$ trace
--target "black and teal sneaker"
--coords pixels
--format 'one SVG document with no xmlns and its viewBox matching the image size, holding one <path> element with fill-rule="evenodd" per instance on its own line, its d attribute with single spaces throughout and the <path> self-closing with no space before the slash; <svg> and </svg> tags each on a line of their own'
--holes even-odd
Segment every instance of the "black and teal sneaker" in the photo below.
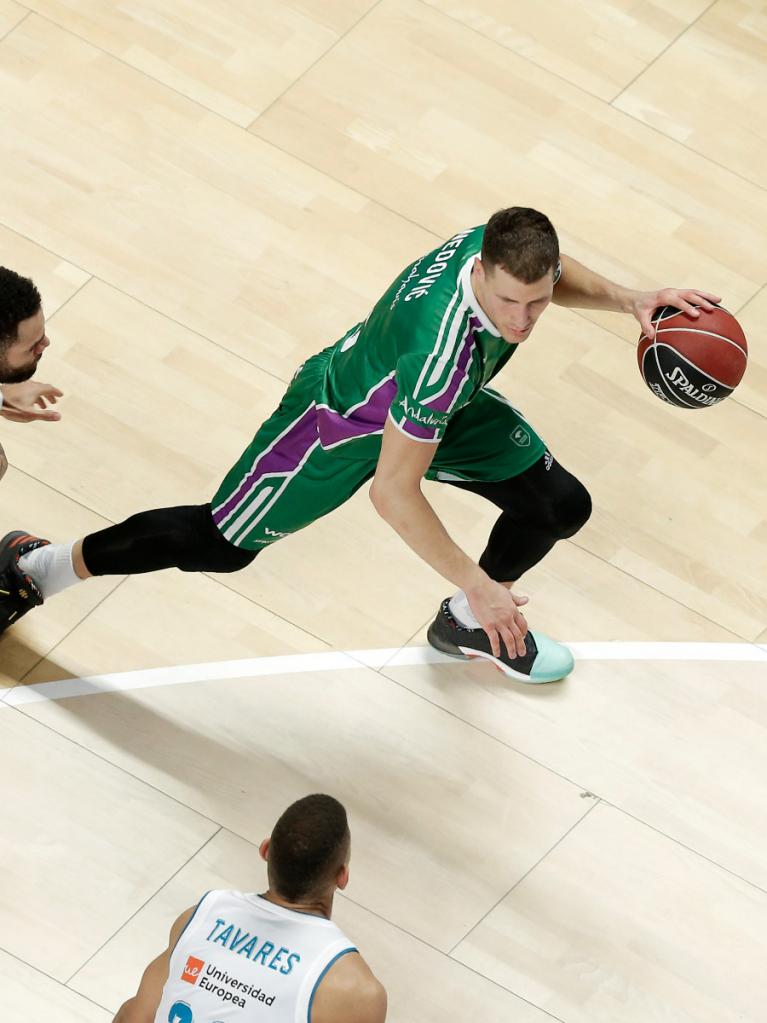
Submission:
<svg viewBox="0 0 767 1023">
<path fill-rule="evenodd" d="M 550 682 L 562 679 L 570 673 L 574 666 L 574 660 L 569 648 L 540 633 L 528 632 L 525 637 L 526 653 L 522 656 L 510 657 L 502 642 L 500 658 L 493 655 L 488 634 L 481 628 L 465 628 L 456 621 L 449 609 L 449 598 L 445 598 L 435 619 L 428 629 L 427 638 L 430 645 L 448 655 L 464 659 L 476 657 L 488 660 L 503 673 L 519 681 L 534 684 Z"/>
</svg>

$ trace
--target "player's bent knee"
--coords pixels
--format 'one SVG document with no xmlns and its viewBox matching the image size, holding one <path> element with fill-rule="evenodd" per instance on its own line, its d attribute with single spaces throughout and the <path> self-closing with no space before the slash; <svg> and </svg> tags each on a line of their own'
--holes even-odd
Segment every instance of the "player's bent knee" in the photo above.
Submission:
<svg viewBox="0 0 767 1023">
<path fill-rule="evenodd" d="M 258 552 L 238 547 L 225 538 L 213 520 L 211 506 L 207 504 L 194 509 L 194 520 L 191 525 L 194 536 L 194 543 L 185 545 L 178 560 L 178 568 L 183 571 L 190 572 L 202 571 L 220 573 L 230 573 L 239 571 L 252 563 Z"/>
<path fill-rule="evenodd" d="M 567 488 L 563 493 L 555 509 L 555 531 L 560 539 L 572 537 L 583 527 L 590 517 L 592 510 L 592 502 L 590 494 L 584 485 L 571 475 Z"/>
<path fill-rule="evenodd" d="M 193 572 L 233 573 L 242 570 L 252 563 L 258 552 L 237 547 L 221 537 L 220 541 L 208 546 L 198 555 L 194 555 L 178 566 L 182 571 Z"/>
<path fill-rule="evenodd" d="M 530 469 L 528 478 L 531 486 L 523 490 L 512 507 L 517 518 L 531 527 L 540 529 L 555 539 L 566 539 L 576 534 L 589 519 L 592 509 L 592 502 L 588 490 L 576 477 L 557 462 L 544 460 Z"/>
</svg>

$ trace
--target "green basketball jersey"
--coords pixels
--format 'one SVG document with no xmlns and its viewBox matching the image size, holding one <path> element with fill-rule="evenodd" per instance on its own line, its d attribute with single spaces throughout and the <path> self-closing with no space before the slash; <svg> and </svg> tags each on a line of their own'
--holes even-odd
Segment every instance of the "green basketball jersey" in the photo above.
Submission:
<svg viewBox="0 0 767 1023">
<path fill-rule="evenodd" d="M 470 279 L 474 259 L 481 251 L 484 229 L 484 224 L 451 237 L 446 243 L 406 267 L 373 308 L 367 319 L 354 327 L 332 347 L 316 412 L 321 446 L 350 458 L 377 456 L 386 416 L 390 417 L 397 428 L 413 440 L 434 444 L 441 440 L 450 421 L 507 362 L 518 346 L 505 342 L 476 301 Z"/>
</svg>

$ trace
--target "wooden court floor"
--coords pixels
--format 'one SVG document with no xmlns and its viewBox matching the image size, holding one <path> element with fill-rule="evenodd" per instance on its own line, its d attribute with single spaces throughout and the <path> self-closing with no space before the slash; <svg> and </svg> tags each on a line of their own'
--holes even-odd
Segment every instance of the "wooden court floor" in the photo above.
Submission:
<svg viewBox="0 0 767 1023">
<path fill-rule="evenodd" d="M 490 669 L 428 656 L 424 630 L 449 588 L 378 519 L 365 494 L 232 577 L 158 575 L 97 579 L 54 598 L 0 640 L 0 733 L 3 822 L 0 864 L 0 1004 L 9 1023 L 104 1023 L 130 993 L 177 912 L 214 886 L 262 889 L 257 844 L 288 802 L 310 791 L 328 790 L 348 805 L 353 835 L 352 880 L 335 913 L 389 990 L 391 1021 L 478 1020 L 523 1023 L 759 1023 L 765 1019 L 764 935 L 767 930 L 767 481 L 764 468 L 767 445 L 767 122 L 760 114 L 767 88 L 767 8 L 762 0 L 572 3 L 567 0 L 218 0 L 0 0 L 0 262 L 33 277 L 42 291 L 52 343 L 37 375 L 65 390 L 60 424 L 0 425 L 11 468 L 0 486 L 3 526 L 68 540 L 149 507 L 207 501 L 300 362 L 357 322 L 406 262 L 506 204 L 532 205 L 551 215 L 567 252 L 629 286 L 695 285 L 719 293 L 744 326 L 752 348 L 748 375 L 732 399 L 696 414 L 663 407 L 641 384 L 633 351 L 638 326 L 625 316 L 551 308 L 499 382 L 564 462 L 592 490 L 593 519 L 524 579 L 532 625 L 574 645 L 577 669 L 565 683 L 535 688 L 509 683 Z M 477 556 L 494 517 L 476 498 L 430 485 L 428 493 L 453 535 Z"/>
</svg>

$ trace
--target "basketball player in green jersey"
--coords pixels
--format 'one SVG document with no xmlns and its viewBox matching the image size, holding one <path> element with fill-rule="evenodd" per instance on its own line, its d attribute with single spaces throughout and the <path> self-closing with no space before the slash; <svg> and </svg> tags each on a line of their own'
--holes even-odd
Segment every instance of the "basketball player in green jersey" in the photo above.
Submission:
<svg viewBox="0 0 767 1023">
<path fill-rule="evenodd" d="M 259 552 L 338 507 L 371 478 L 370 498 L 381 516 L 419 556 L 459 590 L 443 602 L 428 633 L 430 644 L 451 655 L 485 657 L 512 677 L 531 683 L 564 678 L 573 666 L 569 649 L 528 629 L 521 607 L 528 601 L 511 587 L 561 539 L 574 535 L 589 518 L 591 504 L 587 489 L 555 460 L 531 425 L 490 382 L 529 337 L 549 303 L 632 313 L 649 336 L 654 335 L 650 317 L 657 306 L 672 305 L 698 315 L 695 306 L 711 307 L 718 297 L 695 289 L 640 292 L 620 287 L 560 253 L 557 235 L 548 218 L 535 210 L 517 207 L 498 211 L 487 224 L 463 231 L 404 269 L 363 321 L 300 367 L 275 413 L 262 425 L 209 504 L 145 512 L 74 543 L 53 545 L 24 533 L 10 533 L 0 547 L 0 630 L 43 599 L 88 575 L 131 574 L 175 566 L 185 571 L 235 571 L 250 563 Z M 493 502 L 501 510 L 478 564 L 449 536 L 421 489 L 423 477 L 472 491 Z"/>
</svg>

